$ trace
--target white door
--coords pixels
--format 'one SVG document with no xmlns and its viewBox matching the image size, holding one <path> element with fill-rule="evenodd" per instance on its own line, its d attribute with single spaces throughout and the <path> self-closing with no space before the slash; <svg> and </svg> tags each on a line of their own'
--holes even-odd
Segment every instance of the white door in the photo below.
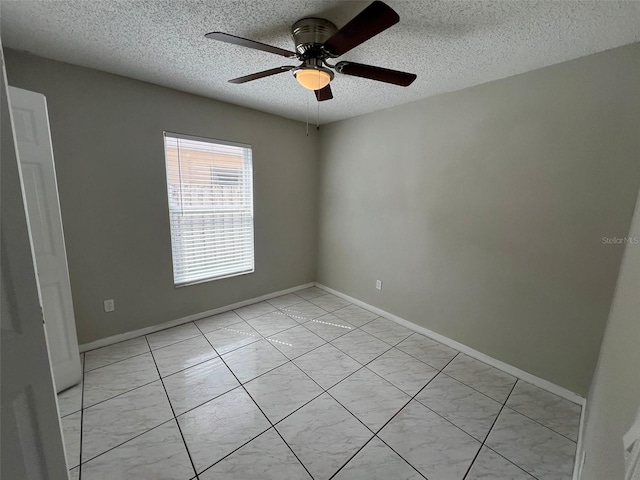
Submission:
<svg viewBox="0 0 640 480">
<path fill-rule="evenodd" d="M 63 231 L 46 101 L 44 95 L 9 86 L 9 97 L 17 142 L 18 155 L 24 184 L 28 216 L 36 260 L 36 270 L 42 298 L 44 318 L 56 388 L 58 392 L 77 384 L 81 378 L 81 369 Z"/>
<path fill-rule="evenodd" d="M 0 183 L 0 274 L 0 301 L 1 309 L 0 362 L 2 386 L 0 390 L 0 479 L 50 480 L 67 478 L 66 463 L 47 347 L 31 245 L 7 97 L 7 88 L 2 49 L 0 44 Z"/>
</svg>

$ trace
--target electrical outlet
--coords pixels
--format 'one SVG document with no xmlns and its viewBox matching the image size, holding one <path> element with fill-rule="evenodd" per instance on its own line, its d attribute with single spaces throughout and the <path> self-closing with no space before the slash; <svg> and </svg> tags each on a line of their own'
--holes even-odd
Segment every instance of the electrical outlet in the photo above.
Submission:
<svg viewBox="0 0 640 480">
<path fill-rule="evenodd" d="M 115 304 L 114 299 L 109 299 L 104 301 L 104 311 L 107 312 L 113 312 L 115 309 Z"/>
<path fill-rule="evenodd" d="M 376 280 L 376 289 L 378 290 L 382 290 L 382 280 Z"/>
</svg>

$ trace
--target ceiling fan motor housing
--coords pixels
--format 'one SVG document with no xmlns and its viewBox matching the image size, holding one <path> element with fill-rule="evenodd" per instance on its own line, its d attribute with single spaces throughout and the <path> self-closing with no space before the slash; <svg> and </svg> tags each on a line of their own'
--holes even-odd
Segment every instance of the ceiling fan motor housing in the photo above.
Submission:
<svg viewBox="0 0 640 480">
<path fill-rule="evenodd" d="M 332 36 L 338 29 L 333 23 L 325 19 L 319 18 L 304 18 L 299 20 L 292 26 L 291 35 L 294 41 L 297 53 L 303 60 L 311 58 L 322 58 L 327 56 L 322 48 L 322 44 Z"/>
</svg>

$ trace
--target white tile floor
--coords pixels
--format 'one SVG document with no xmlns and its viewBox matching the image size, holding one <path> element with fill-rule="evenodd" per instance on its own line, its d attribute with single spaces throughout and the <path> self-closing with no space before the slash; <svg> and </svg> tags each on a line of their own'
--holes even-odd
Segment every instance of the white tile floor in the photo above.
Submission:
<svg viewBox="0 0 640 480">
<path fill-rule="evenodd" d="M 572 472 L 581 407 L 529 384 L 317 288 L 312 288 L 85 353 L 83 383 L 58 395 L 71 479 L 236 480 L 261 479 L 428 480 L 570 480 Z"/>
</svg>

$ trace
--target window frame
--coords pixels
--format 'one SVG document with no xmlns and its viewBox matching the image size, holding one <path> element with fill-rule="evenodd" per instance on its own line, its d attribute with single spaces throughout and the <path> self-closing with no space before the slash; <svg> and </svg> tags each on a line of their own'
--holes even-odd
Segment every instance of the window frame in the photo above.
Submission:
<svg viewBox="0 0 640 480">
<path fill-rule="evenodd" d="M 172 132 L 173 131 L 163 130 L 162 140 L 163 144 L 166 196 L 166 208 L 169 226 L 169 239 L 172 273 L 172 281 L 175 289 L 235 277 L 253 274 L 256 268 L 255 229 L 255 203 L 253 147 L 249 144 L 219 139 Z M 243 148 L 249 150 L 251 171 L 250 181 L 251 201 L 251 221 L 252 223 L 251 246 L 253 258 L 253 268 L 249 271 L 245 271 L 217 276 L 181 283 L 176 283 L 174 256 L 173 247 L 173 233 L 171 219 L 171 209 L 169 195 L 169 181 L 167 155 L 167 146 L 166 137 L 168 136 L 172 138 Z"/>
</svg>

